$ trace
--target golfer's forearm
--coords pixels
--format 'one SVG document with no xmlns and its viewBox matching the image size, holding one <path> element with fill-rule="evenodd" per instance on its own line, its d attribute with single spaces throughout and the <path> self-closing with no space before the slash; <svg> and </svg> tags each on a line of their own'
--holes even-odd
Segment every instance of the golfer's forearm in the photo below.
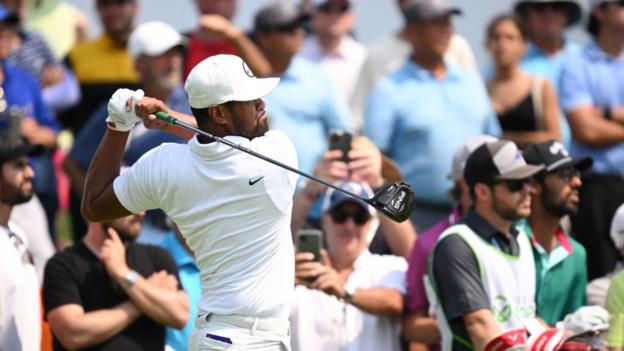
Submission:
<svg viewBox="0 0 624 351">
<path fill-rule="evenodd" d="M 189 303 L 188 298 L 183 291 L 172 291 L 157 287 L 151 284 L 146 280 L 141 278 L 131 287 L 125 288 L 126 292 L 138 309 L 156 322 L 175 328 L 180 328 L 184 327 L 189 317 Z"/>
<path fill-rule="evenodd" d="M 403 311 L 403 297 L 397 290 L 386 288 L 371 288 L 369 289 L 359 289 L 354 292 L 351 304 L 366 312 L 373 314 L 391 317 L 397 317 L 401 315 Z"/>
<path fill-rule="evenodd" d="M 168 124 L 162 129 L 168 133 L 188 140 L 192 138 L 196 134 L 183 128 L 172 124 Z M 197 127 L 197 123 L 195 118 L 193 116 L 178 112 L 176 111 L 170 110 L 166 112 L 172 116 L 181 121 L 194 127 Z"/>
<path fill-rule="evenodd" d="M 114 196 L 113 185 L 114 179 L 119 175 L 123 153 L 125 148 L 129 133 L 127 132 L 118 132 L 107 129 L 93 158 L 90 165 L 86 176 L 81 209 L 82 214 L 88 221 L 97 222 L 120 217 L 128 213 L 116 213 L 111 207 L 110 201 L 111 192 Z"/>
</svg>

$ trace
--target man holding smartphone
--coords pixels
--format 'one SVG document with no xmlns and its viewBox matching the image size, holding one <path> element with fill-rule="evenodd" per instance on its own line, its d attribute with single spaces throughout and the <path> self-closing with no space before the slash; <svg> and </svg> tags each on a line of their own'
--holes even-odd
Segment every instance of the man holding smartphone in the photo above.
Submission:
<svg viewBox="0 0 624 351">
<path fill-rule="evenodd" d="M 323 205 L 322 227 L 327 251 L 321 251 L 321 262 L 314 261 L 314 253 L 300 251 L 296 256 L 296 279 L 295 301 L 291 315 L 292 338 L 291 343 L 294 350 L 400 350 L 400 316 L 403 310 L 404 281 L 407 264 L 404 258 L 387 255 L 377 255 L 369 253 L 367 237 L 377 219 L 376 210 L 363 202 L 331 189 L 325 194 Z M 366 184 L 351 182 L 335 183 L 340 187 L 366 198 L 373 196 L 373 192 Z"/>
</svg>

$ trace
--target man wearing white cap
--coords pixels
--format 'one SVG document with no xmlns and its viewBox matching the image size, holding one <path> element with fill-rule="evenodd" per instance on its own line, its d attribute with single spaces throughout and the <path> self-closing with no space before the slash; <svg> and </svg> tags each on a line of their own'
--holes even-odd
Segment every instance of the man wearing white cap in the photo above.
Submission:
<svg viewBox="0 0 624 351">
<path fill-rule="evenodd" d="M 144 117 L 158 110 L 179 116 L 157 99 L 145 99 L 136 104 L 143 95 L 141 91 L 118 90 L 109 101 L 108 129 L 88 170 L 82 207 L 84 216 L 91 221 L 104 221 L 147 209 L 162 208 L 179 227 L 187 243 L 195 254 L 202 276 L 202 297 L 199 302 L 195 329 L 189 343 L 190 350 L 256 347 L 263 350 L 283 350 L 289 347 L 289 315 L 294 283 L 294 253 L 289 229 L 293 196 L 297 177 L 281 168 L 201 136 L 195 136 L 186 144 L 164 144 L 146 154 L 120 176 L 118 170 L 128 133 L 141 120 L 135 112 Z M 282 133 L 268 130 L 263 97 L 276 87 L 279 78 L 257 79 L 251 72 L 243 60 L 233 55 L 216 55 L 201 62 L 191 72 L 185 85 L 192 111 L 199 128 L 293 167 L 297 165 L 296 153 L 290 140 Z"/>
<path fill-rule="evenodd" d="M 151 21 L 138 26 L 130 35 L 127 46 L 135 68 L 140 76 L 140 85 L 147 95 L 164 101 L 172 108 L 178 111 L 191 114 L 190 108 L 182 84 L 182 48 L 184 44 L 183 37 L 172 27 L 164 22 L 156 21 Z M 63 166 L 69 177 L 73 192 L 81 198 L 86 171 L 106 129 L 104 122 L 108 114 L 107 105 L 103 103 L 88 120 L 84 127 L 75 136 L 75 142 L 68 156 L 64 161 Z M 133 131 L 131 141 L 125 153 L 124 160 L 126 164 L 133 164 L 142 154 L 164 142 L 185 142 L 185 139 L 174 136 L 159 130 L 147 130 L 143 128 L 138 128 Z M 141 241 L 153 241 L 162 237 L 163 216 L 154 216 L 154 211 L 146 215 L 146 220 Z M 85 222 L 80 217 L 74 220 L 74 234 L 76 240 L 86 233 L 86 227 L 79 226 Z"/>
</svg>

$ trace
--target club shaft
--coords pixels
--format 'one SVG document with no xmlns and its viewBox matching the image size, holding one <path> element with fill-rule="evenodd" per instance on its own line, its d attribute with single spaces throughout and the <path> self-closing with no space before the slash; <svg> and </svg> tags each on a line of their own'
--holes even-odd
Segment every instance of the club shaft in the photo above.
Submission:
<svg viewBox="0 0 624 351">
<path fill-rule="evenodd" d="M 176 125 L 187 130 L 191 131 L 206 137 L 212 140 L 229 146 L 238 150 L 259 158 L 280 167 L 317 182 L 341 192 L 372 205 L 370 199 L 365 198 L 329 183 L 319 178 L 301 171 L 297 169 L 263 155 L 252 150 L 248 149 L 222 137 L 216 136 L 210 133 L 195 127 L 163 112 L 156 112 L 155 115 L 160 119 L 171 124 Z"/>
</svg>

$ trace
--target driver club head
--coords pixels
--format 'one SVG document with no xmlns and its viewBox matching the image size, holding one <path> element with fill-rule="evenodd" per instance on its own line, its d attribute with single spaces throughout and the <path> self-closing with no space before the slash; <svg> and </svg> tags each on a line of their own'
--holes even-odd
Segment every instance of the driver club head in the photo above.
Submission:
<svg viewBox="0 0 624 351">
<path fill-rule="evenodd" d="M 410 216 L 414 208 L 414 200 L 413 191 L 410 185 L 404 182 L 400 182 L 389 184 L 384 186 L 369 200 L 369 204 L 377 209 L 396 222 L 402 222 L 410 218 Z"/>
</svg>

